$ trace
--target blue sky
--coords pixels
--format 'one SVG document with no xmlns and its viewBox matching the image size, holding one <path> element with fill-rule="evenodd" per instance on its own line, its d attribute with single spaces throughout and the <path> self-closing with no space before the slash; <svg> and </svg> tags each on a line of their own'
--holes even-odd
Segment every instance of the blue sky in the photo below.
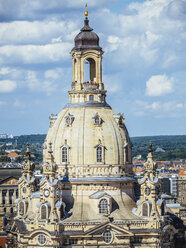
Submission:
<svg viewBox="0 0 186 248">
<path fill-rule="evenodd" d="M 124 113 L 127 127 L 131 136 L 186 134 L 186 65 L 185 61 L 186 47 L 186 0 L 152 0 L 146 1 L 112 0 L 89 0 L 88 5 L 90 25 L 99 36 L 101 46 L 105 52 L 103 60 L 103 80 L 108 91 L 107 102 L 118 112 Z M 1 118 L 0 125 L 0 133 L 6 133 L 16 135 L 24 134 L 47 133 L 49 125 L 49 115 L 58 113 L 68 101 L 67 91 L 70 87 L 72 79 L 71 58 L 69 53 L 73 47 L 73 39 L 83 25 L 85 1 L 77 0 L 0 0 L 0 114 Z"/>
</svg>

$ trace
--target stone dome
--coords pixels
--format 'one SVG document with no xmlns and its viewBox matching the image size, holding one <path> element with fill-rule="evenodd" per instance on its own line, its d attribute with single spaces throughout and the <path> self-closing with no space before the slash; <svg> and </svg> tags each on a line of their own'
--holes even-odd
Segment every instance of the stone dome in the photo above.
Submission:
<svg viewBox="0 0 186 248">
<path fill-rule="evenodd" d="M 86 18 L 84 21 L 84 27 L 82 28 L 80 33 L 76 36 L 74 41 L 75 43 L 75 47 L 73 49 L 74 51 L 87 49 L 91 49 L 102 50 L 102 49 L 99 45 L 99 38 L 97 34 L 93 32 L 92 33 L 93 29 L 89 26 L 89 20 Z"/>
<path fill-rule="evenodd" d="M 82 176 L 82 167 L 84 172 L 87 176 L 89 170 L 92 168 L 92 176 L 120 176 L 132 171 L 130 164 L 132 159 L 131 148 L 129 135 L 124 123 L 124 119 L 122 115 L 118 115 L 107 105 L 104 107 L 97 107 L 93 102 L 92 107 L 78 106 L 80 107 L 66 107 L 55 117 L 51 117 L 51 123 L 45 143 L 46 145 L 44 151 L 44 163 L 47 159 L 47 145 L 52 142 L 54 161 L 58 164 L 59 170 L 59 174 L 64 175 L 65 173 L 65 165 L 63 168 L 62 153 L 62 148 L 67 146 L 68 152 L 68 176 L 71 177 Z M 103 158 L 101 162 L 97 162 L 96 151 L 97 147 L 103 148 Z M 101 169 L 104 165 L 104 171 Z"/>
</svg>

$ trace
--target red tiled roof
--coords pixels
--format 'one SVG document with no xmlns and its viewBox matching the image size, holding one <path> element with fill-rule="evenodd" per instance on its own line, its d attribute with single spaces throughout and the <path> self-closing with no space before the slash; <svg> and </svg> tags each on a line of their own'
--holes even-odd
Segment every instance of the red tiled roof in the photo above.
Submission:
<svg viewBox="0 0 186 248">
<path fill-rule="evenodd" d="M 19 157 L 21 156 L 14 152 L 11 153 L 10 154 L 9 152 L 8 157 L 17 158 L 15 157 Z"/>
<path fill-rule="evenodd" d="M 178 174 L 178 176 L 186 176 L 186 167 L 184 167 Z"/>
</svg>

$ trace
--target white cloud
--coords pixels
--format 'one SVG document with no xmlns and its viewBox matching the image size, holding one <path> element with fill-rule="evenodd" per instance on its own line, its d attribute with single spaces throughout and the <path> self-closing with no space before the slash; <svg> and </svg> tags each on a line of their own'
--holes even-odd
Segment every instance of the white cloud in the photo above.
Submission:
<svg viewBox="0 0 186 248">
<path fill-rule="evenodd" d="M 44 75 L 40 75 L 34 71 L 28 71 L 27 74 L 26 80 L 28 88 L 33 91 L 36 92 L 43 92 L 47 94 L 48 95 L 50 95 L 57 90 L 57 81 L 56 81 L 62 73 L 59 69 L 56 69 L 56 71 L 54 70 L 46 70 L 48 71 L 44 72 Z"/>
<path fill-rule="evenodd" d="M 18 44 L 21 45 L 26 45 L 47 44 L 51 42 L 53 43 L 57 43 L 68 40 L 69 36 L 66 36 L 74 32 L 77 28 L 77 22 L 69 21 L 49 20 L 51 21 L 45 20 L 41 21 L 32 21 L 34 22 L 26 21 L 16 21 L 5 23 L 1 23 L 0 36 L 0 44 L 2 45 L 9 44 L 14 45 Z"/>
<path fill-rule="evenodd" d="M 136 100 L 135 103 L 134 110 L 134 114 L 137 116 L 151 116 L 155 118 L 162 118 L 169 117 L 173 117 L 173 118 L 186 116 L 186 103 L 182 103 L 174 101 L 160 102 L 161 101 L 153 102 L 151 103 L 146 101 Z"/>
<path fill-rule="evenodd" d="M 41 46 L 30 45 L 18 46 L 4 46 L 0 48 L 0 62 L 1 64 L 5 63 L 12 64 L 17 63 L 30 64 L 35 63 L 33 64 L 43 63 L 63 61 L 69 58 L 69 52 L 72 46 L 70 43 L 57 43 L 55 44 L 49 44 Z"/>
<path fill-rule="evenodd" d="M 17 85 L 15 81 L 7 80 L 1 80 L 0 83 L 0 93 L 8 93 L 14 91 L 16 89 Z"/>
<path fill-rule="evenodd" d="M 161 96 L 172 92 L 173 90 L 173 79 L 169 79 L 166 75 L 154 75 L 156 76 L 152 76 L 146 83 L 146 95 L 151 96 Z"/>
</svg>

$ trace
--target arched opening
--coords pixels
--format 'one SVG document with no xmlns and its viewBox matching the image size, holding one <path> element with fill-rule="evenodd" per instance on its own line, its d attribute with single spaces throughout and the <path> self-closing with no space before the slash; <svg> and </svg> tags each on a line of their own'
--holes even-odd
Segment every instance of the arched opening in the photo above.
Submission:
<svg viewBox="0 0 186 248">
<path fill-rule="evenodd" d="M 102 153 L 102 147 L 97 147 L 97 151 L 96 149 L 97 153 L 97 162 L 102 162 L 103 158 Z"/>
<path fill-rule="evenodd" d="M 104 214 L 108 214 L 108 201 L 105 199 L 101 199 L 99 203 L 99 213 Z"/>
<path fill-rule="evenodd" d="M 84 63 L 84 82 L 96 82 L 96 64 L 94 60 L 95 59 L 89 58 L 85 60 Z"/>
<path fill-rule="evenodd" d="M 74 59 L 74 81 L 77 82 L 77 61 L 78 60 Z"/>
<path fill-rule="evenodd" d="M 44 205 L 42 205 L 41 208 L 41 219 L 47 219 L 47 207 Z"/>
<path fill-rule="evenodd" d="M 144 203 L 142 207 L 142 216 L 148 216 L 148 207 L 147 203 Z"/>
<path fill-rule="evenodd" d="M 62 150 L 62 163 L 67 163 L 67 155 L 68 157 L 67 151 L 67 147 L 63 147 Z"/>
<path fill-rule="evenodd" d="M 25 203 L 21 202 L 19 204 L 19 213 L 20 215 L 24 215 L 24 211 L 25 213 L 24 208 L 24 204 Z"/>
<path fill-rule="evenodd" d="M 165 214 L 164 204 L 162 204 L 161 207 L 161 216 L 164 216 Z"/>
<path fill-rule="evenodd" d="M 64 211 L 64 207 L 65 206 L 61 205 L 60 210 L 60 219 L 64 219 L 65 215 Z"/>
</svg>

